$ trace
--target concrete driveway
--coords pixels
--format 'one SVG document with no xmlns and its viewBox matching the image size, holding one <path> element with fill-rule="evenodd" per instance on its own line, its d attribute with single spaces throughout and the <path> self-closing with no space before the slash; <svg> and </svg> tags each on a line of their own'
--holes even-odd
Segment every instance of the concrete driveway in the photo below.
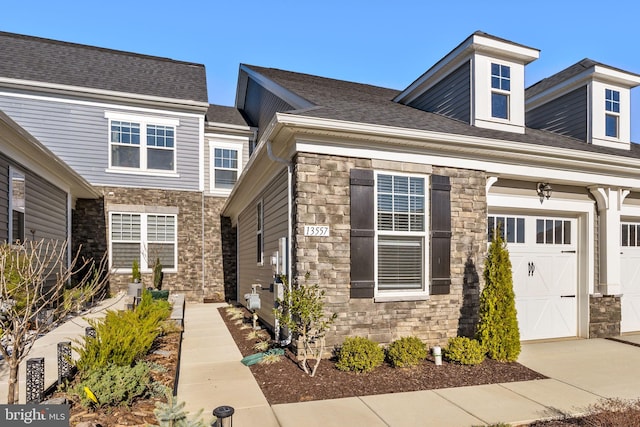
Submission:
<svg viewBox="0 0 640 427">
<path fill-rule="evenodd" d="M 631 344 L 640 344 L 640 334 L 621 336 L 627 343 L 604 339 L 573 340 L 533 343 L 523 343 L 522 352 L 518 360 L 522 364 L 551 378 L 598 396 L 608 398 L 616 397 L 626 399 L 635 399 L 640 398 L 640 386 L 637 381 L 640 376 L 640 347 Z"/>
</svg>

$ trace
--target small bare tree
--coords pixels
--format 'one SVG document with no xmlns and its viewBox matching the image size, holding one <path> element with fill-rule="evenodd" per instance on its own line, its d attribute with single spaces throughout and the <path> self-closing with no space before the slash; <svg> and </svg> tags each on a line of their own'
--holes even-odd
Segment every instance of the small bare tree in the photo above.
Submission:
<svg viewBox="0 0 640 427">
<path fill-rule="evenodd" d="M 289 291 L 286 278 L 282 278 L 285 290 L 283 299 L 277 301 L 280 307 L 274 310 L 275 317 L 281 325 L 285 326 L 296 335 L 302 346 L 302 358 L 300 365 L 304 372 L 312 377 L 314 376 L 324 353 L 325 345 L 325 337 L 327 332 L 337 316 L 336 312 L 327 317 L 324 308 L 324 292 L 317 284 L 311 285 L 306 284 L 309 277 L 309 272 L 305 276 L 305 283 L 296 285 Z M 311 365 L 312 358 L 315 362 Z"/>
<path fill-rule="evenodd" d="M 108 258 L 105 254 L 98 265 L 94 260 L 81 258 L 79 252 L 67 263 L 68 241 L 40 240 L 26 242 L 16 245 L 5 243 L 0 245 L 0 353 L 9 367 L 8 404 L 18 403 L 18 385 L 19 365 L 28 355 L 38 336 L 49 331 L 58 325 L 54 321 L 65 317 L 74 307 L 68 304 L 63 304 L 63 295 L 66 286 L 72 283 L 84 290 L 81 297 L 85 302 L 93 299 L 96 294 L 103 289 L 108 279 Z"/>
</svg>

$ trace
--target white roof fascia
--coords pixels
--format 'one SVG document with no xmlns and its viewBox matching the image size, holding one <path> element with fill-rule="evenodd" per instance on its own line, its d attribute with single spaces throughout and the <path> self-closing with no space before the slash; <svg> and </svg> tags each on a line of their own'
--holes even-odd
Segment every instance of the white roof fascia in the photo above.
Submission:
<svg viewBox="0 0 640 427">
<path fill-rule="evenodd" d="M 387 126 L 299 116 L 280 113 L 277 116 L 279 123 L 285 126 L 295 126 L 326 131 L 334 131 L 345 133 L 373 135 L 380 138 L 387 138 L 389 142 L 400 139 L 405 140 L 405 145 L 409 145 L 410 140 L 416 141 L 416 145 L 429 141 L 436 142 L 448 150 L 467 151 L 477 153 L 487 153 L 492 157 L 499 156 L 502 151 L 512 157 L 516 153 L 527 154 L 539 159 L 546 159 L 550 162 L 565 166 L 567 161 L 577 162 L 587 171 L 590 164 L 602 167 L 605 163 L 613 175 L 620 173 L 637 175 L 637 171 L 640 167 L 640 159 L 550 146 L 462 135 Z"/>
</svg>

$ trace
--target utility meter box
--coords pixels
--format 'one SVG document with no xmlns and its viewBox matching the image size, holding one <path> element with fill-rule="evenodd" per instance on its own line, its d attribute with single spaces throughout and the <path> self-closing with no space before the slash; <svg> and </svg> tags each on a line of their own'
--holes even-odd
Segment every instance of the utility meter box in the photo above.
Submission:
<svg viewBox="0 0 640 427">
<path fill-rule="evenodd" d="M 249 310 L 257 310 L 261 308 L 261 302 L 259 293 L 257 292 L 257 288 L 262 286 L 258 285 L 252 285 L 252 292 L 244 294 L 244 297 L 246 301 L 246 305 Z"/>
</svg>

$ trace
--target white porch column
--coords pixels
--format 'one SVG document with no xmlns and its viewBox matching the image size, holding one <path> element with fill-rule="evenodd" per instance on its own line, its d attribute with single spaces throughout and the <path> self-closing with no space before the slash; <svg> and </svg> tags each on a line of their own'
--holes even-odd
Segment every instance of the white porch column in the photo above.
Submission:
<svg viewBox="0 0 640 427">
<path fill-rule="evenodd" d="M 621 247 L 620 236 L 621 232 L 620 225 L 620 212 L 624 198 L 629 194 L 628 190 L 595 186 L 589 188 L 596 200 L 600 218 L 599 227 L 599 290 L 602 294 L 609 295 L 617 295 L 621 293 L 621 274 L 620 253 Z"/>
</svg>

